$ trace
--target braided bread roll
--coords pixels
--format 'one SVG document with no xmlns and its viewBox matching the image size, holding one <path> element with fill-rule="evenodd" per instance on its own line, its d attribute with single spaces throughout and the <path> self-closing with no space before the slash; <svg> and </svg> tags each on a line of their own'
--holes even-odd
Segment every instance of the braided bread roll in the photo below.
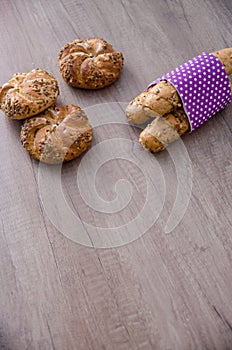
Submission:
<svg viewBox="0 0 232 350">
<path fill-rule="evenodd" d="M 144 91 L 129 103 L 126 109 L 126 114 L 128 121 L 137 124 L 142 124 L 146 122 L 151 118 L 155 119 L 144 129 L 140 135 L 140 142 L 144 148 L 153 152 L 157 152 L 166 148 L 168 144 L 174 141 L 189 130 L 190 127 L 189 122 L 181 102 L 181 100 L 177 91 L 173 85 L 166 81 L 160 81 L 160 82 Z M 211 53 L 221 61 L 228 75 L 232 74 L 232 48 L 228 48 Z"/>
<path fill-rule="evenodd" d="M 123 57 L 122 53 L 114 50 L 111 44 L 100 38 L 90 38 L 86 40 L 76 40 L 67 44 L 60 50 L 59 59 L 59 66 L 60 72 L 63 78 L 70 86 L 87 89 L 99 89 L 114 83 L 118 78 L 123 67 Z"/>
<path fill-rule="evenodd" d="M 17 73 L 13 75 L 9 81 L 0 88 L 0 109 L 10 118 L 19 120 L 28 118 L 37 114 L 54 104 L 55 101 L 59 93 L 59 89 L 57 81 L 54 77 L 45 70 L 38 68 L 26 73 Z"/>
<path fill-rule="evenodd" d="M 53 106 L 38 115 L 26 120 L 22 126 L 21 131 L 21 141 L 24 147 L 32 157 L 43 162 L 51 164 L 55 164 L 73 160 L 85 152 L 90 145 L 92 140 L 92 128 L 84 111 L 80 107 L 72 105 L 68 105 L 64 106 Z"/>
</svg>

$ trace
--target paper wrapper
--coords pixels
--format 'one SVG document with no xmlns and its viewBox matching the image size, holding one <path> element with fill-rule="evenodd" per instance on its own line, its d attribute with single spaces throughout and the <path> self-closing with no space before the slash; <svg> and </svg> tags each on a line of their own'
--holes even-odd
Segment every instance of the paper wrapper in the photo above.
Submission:
<svg viewBox="0 0 232 350">
<path fill-rule="evenodd" d="M 177 90 L 182 101 L 183 107 L 189 120 L 190 126 L 190 132 L 192 132 L 215 114 L 226 107 L 230 103 L 232 98 L 231 96 L 230 83 L 225 70 L 221 62 L 213 55 L 207 52 L 203 52 L 202 54 L 188 61 L 187 62 L 149 84 L 148 88 L 163 80 L 170 82 Z"/>
</svg>

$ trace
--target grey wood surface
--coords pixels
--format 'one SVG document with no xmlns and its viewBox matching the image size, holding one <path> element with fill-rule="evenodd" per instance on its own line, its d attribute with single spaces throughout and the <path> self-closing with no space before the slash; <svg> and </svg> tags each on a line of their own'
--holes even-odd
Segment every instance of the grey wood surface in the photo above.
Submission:
<svg viewBox="0 0 232 350">
<path fill-rule="evenodd" d="M 232 173 L 231 150 L 231 120 L 232 108 L 230 106 L 191 135 L 184 136 L 184 143 L 192 163 L 193 175 L 193 187 L 188 208 L 180 224 L 168 235 L 164 233 L 164 227 L 175 199 L 177 182 L 174 166 L 167 151 L 156 156 L 164 174 L 166 189 L 165 205 L 156 223 L 139 239 L 125 246 L 108 249 L 99 249 L 82 246 L 68 239 L 53 226 L 45 212 L 39 196 L 37 175 L 38 164 L 29 157 L 19 142 L 20 122 L 8 120 L 1 111 L 0 126 L 1 161 L 0 166 L 1 188 L 0 273 L 0 349 L 11 350 L 37 349 L 48 350 L 102 350 L 199 349 L 232 349 L 232 264 L 231 179 Z M 36 67 L 44 68 L 53 73 L 59 82 L 61 93 L 58 102 L 63 104 L 74 103 L 86 108 L 96 104 L 119 101 L 128 102 L 142 90 L 150 81 L 203 51 L 209 51 L 232 46 L 231 35 L 232 0 L 130 0 L 88 0 L 84 1 L 64 0 L 0 0 L 0 85 L 7 81 L 14 72 L 26 72 Z M 83 39 L 94 36 L 103 37 L 124 54 L 125 66 L 120 79 L 110 87 L 95 92 L 74 89 L 67 86 L 60 76 L 57 66 L 58 51 L 64 44 L 77 38 Z M 121 219 L 134 218 L 145 200 L 146 183 L 140 171 L 125 161 L 115 160 L 102 168 L 96 180 L 96 185 L 101 196 L 110 200 L 114 196 L 113 187 L 118 178 L 134 179 L 137 185 L 133 199 L 127 211 L 121 214 Z M 76 173 L 80 161 L 76 160 L 63 166 L 62 181 L 68 203 L 79 216 L 93 225 L 119 223 L 120 216 L 96 213 L 82 202 L 76 186 Z M 119 125 L 96 127 L 94 142 L 119 136 L 136 141 L 139 133 L 135 128 Z"/>
</svg>

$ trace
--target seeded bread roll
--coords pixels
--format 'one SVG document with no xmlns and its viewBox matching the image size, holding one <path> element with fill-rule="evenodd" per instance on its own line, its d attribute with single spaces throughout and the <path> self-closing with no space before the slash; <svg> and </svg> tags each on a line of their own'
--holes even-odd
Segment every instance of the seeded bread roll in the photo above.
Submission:
<svg viewBox="0 0 232 350">
<path fill-rule="evenodd" d="M 123 67 L 123 56 L 121 52 L 115 51 L 111 45 L 103 39 L 95 38 L 91 38 L 86 40 L 76 40 L 65 45 L 61 50 L 59 56 L 59 66 L 60 72 L 63 78 L 70 86 L 87 89 L 99 89 L 114 83 L 118 78 Z"/>
<path fill-rule="evenodd" d="M 0 88 L 0 108 L 7 116 L 13 119 L 19 119 L 17 120 L 28 118 L 37 114 L 46 109 L 54 103 L 59 93 L 59 90 L 57 80 L 45 70 L 38 68 L 39 69 L 34 69 L 28 73 L 15 73 L 10 80 Z"/>
<path fill-rule="evenodd" d="M 92 129 L 85 113 L 80 107 L 72 105 L 66 105 L 49 108 L 37 116 L 26 120 L 21 129 L 21 141 L 24 147 L 30 154 L 34 158 L 43 162 L 51 164 L 60 163 L 64 161 L 69 161 L 76 158 L 85 151 L 90 146 L 92 139 Z"/>
</svg>

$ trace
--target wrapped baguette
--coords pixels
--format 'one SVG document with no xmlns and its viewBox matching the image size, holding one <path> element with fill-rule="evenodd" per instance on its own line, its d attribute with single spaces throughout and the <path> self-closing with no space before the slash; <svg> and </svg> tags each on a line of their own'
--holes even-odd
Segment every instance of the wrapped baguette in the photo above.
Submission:
<svg viewBox="0 0 232 350">
<path fill-rule="evenodd" d="M 126 109 L 126 115 L 129 122 L 136 124 L 142 124 L 147 122 L 151 118 L 155 118 L 142 132 L 140 136 L 140 142 L 145 149 L 154 152 L 158 152 L 166 148 L 168 144 L 169 144 L 177 139 L 182 135 L 190 130 L 190 126 L 189 119 L 184 108 L 181 98 L 177 90 L 169 81 L 161 80 L 144 91 L 130 102 Z M 232 72 L 232 48 L 228 48 L 211 53 L 222 63 L 222 64 L 228 77 Z"/>
</svg>

